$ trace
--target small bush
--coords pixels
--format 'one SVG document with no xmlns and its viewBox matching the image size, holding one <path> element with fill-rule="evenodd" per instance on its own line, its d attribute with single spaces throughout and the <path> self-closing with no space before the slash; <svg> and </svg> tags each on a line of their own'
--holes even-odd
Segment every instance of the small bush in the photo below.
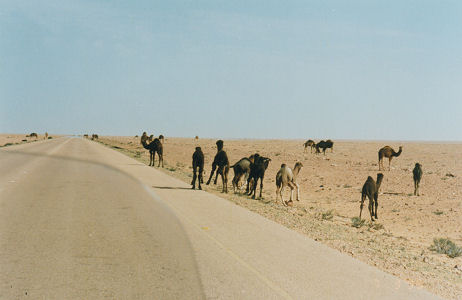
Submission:
<svg viewBox="0 0 462 300">
<path fill-rule="evenodd" d="M 334 215 L 333 214 L 334 210 L 332 209 L 327 211 L 326 212 L 321 214 L 322 221 L 323 220 L 332 220 Z"/>
<path fill-rule="evenodd" d="M 172 172 L 175 172 L 176 170 L 176 168 L 172 167 L 167 167 L 167 171 L 168 170 Z"/>
<path fill-rule="evenodd" d="M 49 136 L 48 139 L 53 139 L 53 137 L 51 136 Z"/>
<path fill-rule="evenodd" d="M 8 143 L 4 144 L 4 146 L 10 146 L 14 144 L 12 143 Z"/>
<path fill-rule="evenodd" d="M 446 238 L 435 238 L 433 241 L 433 245 L 428 248 L 432 251 L 434 251 L 441 254 L 447 254 L 449 257 L 454 258 L 462 255 L 462 248 L 458 246 L 453 242 L 450 240 Z"/>
<path fill-rule="evenodd" d="M 369 227 L 375 230 L 379 230 L 384 229 L 384 226 L 382 224 L 378 223 L 371 223 L 370 222 Z"/>
<path fill-rule="evenodd" d="M 437 210 L 433 212 L 435 215 L 441 215 L 445 212 Z"/>
<path fill-rule="evenodd" d="M 355 217 L 351 218 L 352 223 L 352 227 L 359 228 L 363 226 L 365 222 L 365 219 L 361 219 L 358 217 Z"/>
</svg>

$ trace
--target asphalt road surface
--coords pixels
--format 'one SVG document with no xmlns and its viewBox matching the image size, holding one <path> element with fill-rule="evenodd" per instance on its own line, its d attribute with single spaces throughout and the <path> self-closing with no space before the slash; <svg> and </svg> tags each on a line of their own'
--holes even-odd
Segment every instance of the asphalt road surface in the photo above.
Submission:
<svg viewBox="0 0 462 300">
<path fill-rule="evenodd" d="M 0 149 L 0 299 L 421 299 L 433 299 L 437 297 L 419 288 L 413 287 L 399 279 L 334 250 L 214 195 L 201 191 L 191 191 L 189 185 L 92 141 L 73 137 L 42 141 Z"/>
</svg>

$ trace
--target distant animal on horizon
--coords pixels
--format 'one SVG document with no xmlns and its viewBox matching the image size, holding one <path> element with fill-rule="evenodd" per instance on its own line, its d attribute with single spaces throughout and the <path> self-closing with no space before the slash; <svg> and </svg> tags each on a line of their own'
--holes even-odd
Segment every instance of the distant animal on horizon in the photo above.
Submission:
<svg viewBox="0 0 462 300">
<path fill-rule="evenodd" d="M 293 194 L 295 187 L 297 191 L 296 200 L 299 201 L 300 199 L 299 186 L 296 182 L 296 178 L 304 165 L 300 162 L 296 162 L 293 169 L 289 168 L 286 164 L 282 164 L 281 167 L 276 176 L 276 201 L 278 200 L 278 196 L 280 196 L 283 205 L 286 206 L 292 202 Z M 282 196 L 283 190 L 287 185 L 291 190 L 290 199 L 288 202 L 284 201 Z"/>
<path fill-rule="evenodd" d="M 214 158 L 214 160 L 212 164 L 212 168 L 209 179 L 208 180 L 206 184 L 209 185 L 215 171 L 216 169 L 217 173 L 213 184 L 217 184 L 218 175 L 221 175 L 223 187 L 222 192 L 227 193 L 228 191 L 227 187 L 229 168 L 230 168 L 229 163 L 228 157 L 226 153 L 223 149 L 223 144 L 225 143 L 221 140 L 216 141 L 217 149 L 217 153 Z"/>
<path fill-rule="evenodd" d="M 264 179 L 265 172 L 268 166 L 271 159 L 258 155 L 260 154 L 255 154 L 254 157 L 254 163 L 251 164 L 250 168 L 249 179 L 247 182 L 247 187 L 248 195 L 249 195 L 253 194 L 252 198 L 255 199 L 256 195 L 256 191 L 259 178 L 260 180 L 260 192 L 259 197 L 262 198 L 263 181 Z M 249 189 L 250 181 L 254 181 L 251 189 Z"/>
<path fill-rule="evenodd" d="M 92 134 L 92 138 L 90 139 L 95 140 L 99 138 L 97 134 Z"/>
<path fill-rule="evenodd" d="M 89 137 L 88 134 L 84 134 L 84 138 L 88 138 Z"/>
<path fill-rule="evenodd" d="M 383 158 L 385 157 L 389 159 L 389 167 L 388 169 L 390 170 L 391 161 L 393 157 L 399 157 L 402 152 L 402 146 L 399 147 L 399 151 L 397 152 L 393 151 L 395 150 L 389 146 L 384 146 L 386 147 L 381 148 L 378 153 L 379 165 L 379 171 L 383 170 L 384 169 L 383 164 Z"/>
<path fill-rule="evenodd" d="M 420 163 L 415 163 L 415 166 L 413 170 L 414 189 L 414 195 L 420 196 L 419 195 L 419 185 L 423 174 L 422 167 Z"/>
<path fill-rule="evenodd" d="M 198 187 L 199 190 L 202 190 L 201 183 L 203 183 L 202 174 L 203 174 L 204 164 L 204 155 L 201 149 L 201 147 L 196 147 L 192 157 L 193 176 L 192 183 L 192 189 L 195 189 L 195 186 L 196 180 L 198 176 Z M 197 171 L 198 175 L 197 177 Z"/>
<path fill-rule="evenodd" d="M 378 173 L 376 182 L 370 175 L 367 179 L 363 186 L 361 196 L 360 212 L 359 216 L 360 220 L 364 202 L 367 196 L 369 199 L 369 203 L 368 208 L 370 213 L 371 221 L 374 221 L 373 217 L 378 220 L 377 212 L 378 206 L 378 195 L 380 186 L 384 176 L 382 173 Z"/>
<path fill-rule="evenodd" d="M 307 151 L 307 148 L 310 147 L 310 153 L 312 153 L 312 151 L 316 149 L 316 144 L 313 140 L 309 139 L 311 140 L 307 140 L 303 145 L 304 145 L 304 153 L 308 152 Z"/>
<path fill-rule="evenodd" d="M 199 140 L 199 136 L 196 135 L 194 139 L 196 140 L 194 141 L 198 141 Z"/>
<path fill-rule="evenodd" d="M 324 155 L 325 155 L 326 149 L 331 148 L 333 153 L 333 141 L 329 140 L 326 141 L 322 140 L 320 142 L 316 144 L 315 149 L 316 147 L 316 153 L 320 153 L 320 149 L 322 149 Z"/>
<path fill-rule="evenodd" d="M 146 149 L 149 150 L 150 156 L 150 161 L 149 166 L 154 166 L 155 160 L 155 154 L 157 153 L 159 159 L 158 168 L 162 163 L 162 168 L 164 167 L 163 158 L 163 148 L 162 144 L 158 138 L 156 138 L 151 142 L 148 144 L 147 140 L 145 135 L 140 138 L 142 146 Z"/>
<path fill-rule="evenodd" d="M 48 139 L 48 134 L 49 133 L 45 132 L 45 137 L 44 138 L 45 140 Z"/>
<path fill-rule="evenodd" d="M 38 138 L 38 134 L 34 132 L 29 135 L 25 137 L 31 137 L 29 138 L 35 137 L 37 139 Z"/>
</svg>

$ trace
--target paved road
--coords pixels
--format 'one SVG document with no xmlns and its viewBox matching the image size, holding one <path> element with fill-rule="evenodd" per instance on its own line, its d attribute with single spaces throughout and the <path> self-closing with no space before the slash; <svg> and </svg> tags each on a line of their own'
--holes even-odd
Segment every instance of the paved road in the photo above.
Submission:
<svg viewBox="0 0 462 300">
<path fill-rule="evenodd" d="M 0 149 L 0 267 L 0 299 L 288 299 L 436 299 L 434 295 L 420 289 L 412 287 L 400 280 L 220 198 L 202 191 L 191 191 L 188 185 L 92 141 L 75 138 L 61 138 Z"/>
</svg>

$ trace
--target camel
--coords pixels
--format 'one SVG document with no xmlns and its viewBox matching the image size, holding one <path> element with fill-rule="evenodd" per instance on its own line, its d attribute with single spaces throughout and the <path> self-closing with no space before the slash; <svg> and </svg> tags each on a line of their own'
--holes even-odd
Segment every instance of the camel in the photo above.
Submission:
<svg viewBox="0 0 462 300">
<path fill-rule="evenodd" d="M 217 153 L 214 158 L 214 160 L 212 164 L 212 168 L 209 179 L 208 180 L 206 184 L 209 185 L 215 171 L 217 169 L 217 173 L 213 184 L 217 184 L 218 175 L 221 175 L 223 187 L 222 192 L 227 193 L 228 191 L 227 187 L 228 175 L 230 166 L 229 165 L 229 161 L 226 153 L 223 149 L 223 141 L 219 139 L 216 143 L 217 147 Z"/>
<path fill-rule="evenodd" d="M 308 140 L 303 144 L 304 146 L 304 150 L 305 154 L 307 152 L 307 148 L 310 147 L 311 149 L 310 148 L 310 153 L 312 153 L 313 149 L 317 148 L 316 147 L 316 143 L 312 140 L 310 140 L 312 139 Z"/>
<path fill-rule="evenodd" d="M 204 155 L 201 149 L 201 147 L 196 147 L 192 157 L 193 174 L 192 185 L 192 189 L 195 189 L 195 184 L 197 176 L 197 170 L 198 172 L 198 189 L 202 191 L 201 185 L 202 181 L 203 183 L 202 176 L 204 165 Z"/>
<path fill-rule="evenodd" d="M 260 179 L 260 196 L 258 197 L 262 198 L 263 181 L 265 172 L 271 160 L 270 158 L 263 157 L 258 154 L 254 154 L 254 163 L 251 164 L 250 168 L 249 179 L 247 182 L 247 187 L 248 195 L 249 195 L 253 194 L 252 198 L 255 199 L 256 195 L 256 191 L 257 187 L 258 179 Z M 253 181 L 253 183 L 252 187 L 249 192 L 249 186 L 251 181 Z"/>
<path fill-rule="evenodd" d="M 399 151 L 397 152 L 395 152 L 390 146 L 386 146 L 382 148 L 381 148 L 378 153 L 379 163 L 379 171 L 383 170 L 384 169 L 383 164 L 383 158 L 386 157 L 389 159 L 389 171 L 390 169 L 391 161 L 393 157 L 398 157 L 402 152 L 402 146 L 399 147 Z"/>
<path fill-rule="evenodd" d="M 418 193 L 420 181 L 422 177 L 423 173 L 420 163 L 416 163 L 414 168 L 413 171 L 414 187 L 415 187 L 414 191 L 414 195 L 420 196 L 419 195 L 419 191 Z"/>
<path fill-rule="evenodd" d="M 250 167 L 253 162 L 254 164 L 255 154 L 254 154 L 249 157 L 249 158 L 245 157 L 240 160 L 232 166 L 229 168 L 233 168 L 234 173 L 234 177 L 232 181 L 234 193 L 236 193 L 236 191 L 239 187 L 238 184 L 243 175 L 245 175 L 244 179 L 245 183 L 245 184 L 242 185 L 240 189 L 243 189 L 247 184 L 250 172 Z M 249 193 L 248 189 L 246 192 Z"/>
<path fill-rule="evenodd" d="M 92 134 L 92 138 L 90 139 L 95 140 L 99 138 L 97 134 Z"/>
<path fill-rule="evenodd" d="M 146 139 L 142 136 L 141 139 L 141 143 L 144 148 L 148 150 L 149 150 L 150 156 L 150 161 L 149 166 L 154 166 L 155 160 L 155 153 L 157 153 L 159 157 L 159 161 L 158 166 L 158 168 L 162 162 L 162 168 L 164 167 L 163 158 L 163 148 L 162 144 L 158 138 L 156 138 L 151 142 L 148 144 Z"/>
<path fill-rule="evenodd" d="M 45 140 L 48 139 L 48 134 L 49 133 L 45 132 L 45 137 L 44 138 Z"/>
<path fill-rule="evenodd" d="M 322 150 L 324 155 L 327 148 L 331 148 L 333 153 L 333 142 L 330 140 L 326 140 L 328 141 L 321 140 L 320 142 L 315 145 L 317 155 L 319 152 L 320 154 L 320 147 Z"/>
<path fill-rule="evenodd" d="M 378 195 L 380 186 L 384 175 L 381 173 L 377 173 L 377 181 L 374 181 L 373 178 L 369 175 L 363 186 L 362 191 L 361 197 L 360 212 L 359 216 L 360 220 L 363 207 L 364 202 L 367 196 L 369 199 L 369 203 L 368 208 L 370 213 L 371 221 L 374 221 L 373 217 L 375 216 L 375 219 L 378 219 L 377 213 L 378 203 Z M 373 209 L 375 204 L 375 210 Z"/>
<path fill-rule="evenodd" d="M 36 137 L 34 138 L 38 139 L 38 134 L 34 132 L 29 135 L 25 137 L 31 137 L 29 138 Z"/>
<path fill-rule="evenodd" d="M 286 164 L 282 164 L 281 167 L 276 176 L 276 187 L 277 185 L 276 194 L 276 202 L 279 194 L 281 198 L 282 204 L 285 206 L 292 202 L 294 188 L 298 189 L 297 190 L 297 194 L 296 199 L 298 202 L 300 197 L 299 194 L 299 186 L 296 182 L 296 178 L 300 171 L 303 166 L 302 162 L 296 162 L 292 171 Z M 287 185 L 291 190 L 290 199 L 288 202 L 284 201 L 282 195 L 283 190 Z"/>
</svg>

